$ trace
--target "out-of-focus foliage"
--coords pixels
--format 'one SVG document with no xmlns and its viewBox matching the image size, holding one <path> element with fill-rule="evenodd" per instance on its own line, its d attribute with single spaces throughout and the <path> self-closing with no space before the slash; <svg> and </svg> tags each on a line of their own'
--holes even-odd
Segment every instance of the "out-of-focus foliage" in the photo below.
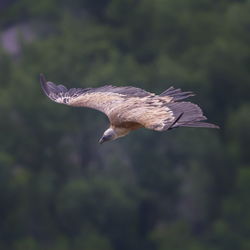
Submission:
<svg viewBox="0 0 250 250">
<path fill-rule="evenodd" d="M 32 42 L 26 42 L 20 33 L 20 52 L 12 56 L 2 47 L 0 53 L 0 168 L 0 248 L 14 250 L 117 250 L 177 250 L 181 249 L 196 250 L 241 250 L 250 249 L 250 228 L 249 197 L 250 99 L 250 1 L 209 0 L 154 0 L 100 0 L 68 1 L 49 0 L 43 1 L 17 0 L 4 2 L 0 7 L 0 24 L 2 37 L 9 28 L 25 22 L 33 36 Z M 94 110 L 76 109 L 52 103 L 43 95 L 37 78 L 42 71 L 50 80 L 71 87 L 94 87 L 106 84 L 138 86 L 157 93 L 165 90 L 171 85 L 196 92 L 198 96 L 192 99 L 201 105 L 210 121 L 221 125 L 221 131 L 201 129 L 179 129 L 163 133 L 141 130 L 132 133 L 128 137 L 100 146 L 97 142 L 108 122 L 104 115 Z"/>
</svg>

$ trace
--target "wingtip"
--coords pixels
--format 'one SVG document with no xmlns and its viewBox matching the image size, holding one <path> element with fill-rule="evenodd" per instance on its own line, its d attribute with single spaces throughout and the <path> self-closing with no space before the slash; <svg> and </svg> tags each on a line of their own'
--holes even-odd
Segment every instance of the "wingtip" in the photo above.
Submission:
<svg viewBox="0 0 250 250">
<path fill-rule="evenodd" d="M 44 74 L 42 73 L 40 73 L 40 82 L 41 84 L 45 84 L 46 83 L 46 79 Z"/>
<path fill-rule="evenodd" d="M 48 91 L 49 92 L 47 88 L 47 83 L 46 85 L 47 82 L 44 74 L 42 73 L 40 73 L 40 83 L 43 90 L 46 95 L 48 95 Z"/>
</svg>

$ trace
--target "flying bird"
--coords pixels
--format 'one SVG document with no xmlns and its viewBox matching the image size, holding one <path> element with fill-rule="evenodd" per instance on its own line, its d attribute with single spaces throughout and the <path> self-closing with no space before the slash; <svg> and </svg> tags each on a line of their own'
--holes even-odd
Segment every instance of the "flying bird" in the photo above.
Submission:
<svg viewBox="0 0 250 250">
<path fill-rule="evenodd" d="M 104 132 L 99 142 L 100 143 L 111 141 L 124 136 L 134 130 L 141 128 L 145 128 L 157 131 L 164 131 L 179 127 L 191 127 L 218 128 L 218 126 L 210 123 L 204 122 L 207 118 L 204 116 L 200 107 L 194 103 L 183 101 L 182 100 L 195 95 L 191 92 L 182 92 L 181 89 L 177 89 L 170 87 L 159 95 L 152 93 L 136 87 L 129 86 L 119 87 L 108 85 L 96 88 L 74 88 L 68 89 L 62 85 L 57 85 L 50 81 L 46 81 L 45 76 L 41 73 L 40 78 L 41 86 L 45 94 L 53 101 L 75 107 L 85 107 L 98 110 L 106 114 L 109 120 L 110 124 L 109 128 Z"/>
</svg>

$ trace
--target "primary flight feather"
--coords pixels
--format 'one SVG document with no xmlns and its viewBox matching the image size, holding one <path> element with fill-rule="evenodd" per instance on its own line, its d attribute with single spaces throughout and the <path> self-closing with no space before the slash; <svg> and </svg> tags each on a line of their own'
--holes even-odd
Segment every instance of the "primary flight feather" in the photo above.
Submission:
<svg viewBox="0 0 250 250">
<path fill-rule="evenodd" d="M 123 87 L 119 87 L 108 85 L 97 88 L 74 88 L 68 89 L 62 85 L 56 85 L 52 82 L 46 81 L 45 76 L 41 73 L 40 78 L 41 86 L 46 95 L 53 101 L 75 107 L 86 107 L 98 110 L 106 114 L 110 122 L 110 127 L 104 133 L 102 137 L 99 141 L 101 143 L 108 141 L 114 140 L 120 137 L 127 135 L 130 131 L 141 128 L 145 128 L 159 131 L 163 131 L 179 127 L 194 127 L 219 128 L 215 125 L 203 121 L 207 119 L 199 106 L 190 102 L 183 102 L 182 100 L 195 95 L 191 92 L 182 92 L 181 89 L 175 89 L 171 87 L 159 95 L 148 92 L 142 89 L 130 86 Z"/>
</svg>

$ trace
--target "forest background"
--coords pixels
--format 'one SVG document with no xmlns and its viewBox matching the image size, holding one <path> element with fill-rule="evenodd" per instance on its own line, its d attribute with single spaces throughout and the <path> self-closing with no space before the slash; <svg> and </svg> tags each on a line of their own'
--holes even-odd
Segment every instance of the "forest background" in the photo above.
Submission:
<svg viewBox="0 0 250 250">
<path fill-rule="evenodd" d="M 0 5 L 0 205 L 0 249 L 17 250 L 224 250 L 246 250 L 250 248 L 250 88 L 250 0 L 76 0 L 72 1 L 62 0 L 1 0 Z M 186 91 L 191 90 L 198 94 L 191 100 L 200 105 L 211 122 L 218 124 L 222 128 L 218 130 L 184 128 L 162 133 L 146 130 L 139 130 L 122 139 L 100 146 L 97 142 L 108 124 L 107 118 L 99 112 L 93 110 L 72 108 L 53 103 L 42 93 L 39 83 L 39 73 L 44 73 L 49 80 L 71 87 L 97 87 L 105 84 L 137 86 L 159 94 L 172 85 Z"/>
</svg>

